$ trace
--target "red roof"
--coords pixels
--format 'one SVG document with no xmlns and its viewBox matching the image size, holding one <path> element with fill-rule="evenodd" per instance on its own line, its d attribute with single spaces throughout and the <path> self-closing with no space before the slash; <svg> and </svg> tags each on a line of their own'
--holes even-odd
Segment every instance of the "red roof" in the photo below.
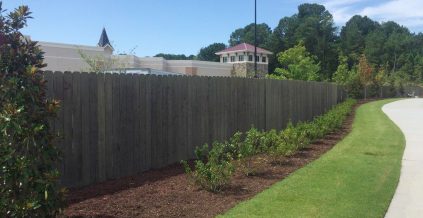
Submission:
<svg viewBox="0 0 423 218">
<path fill-rule="evenodd" d="M 246 43 L 242 43 L 235 46 L 231 47 L 230 47 L 216 53 L 218 55 L 227 53 L 240 52 L 254 52 L 255 49 L 253 45 Z M 273 53 L 269 51 L 261 48 L 257 47 L 257 53 L 270 54 L 272 54 Z"/>
</svg>

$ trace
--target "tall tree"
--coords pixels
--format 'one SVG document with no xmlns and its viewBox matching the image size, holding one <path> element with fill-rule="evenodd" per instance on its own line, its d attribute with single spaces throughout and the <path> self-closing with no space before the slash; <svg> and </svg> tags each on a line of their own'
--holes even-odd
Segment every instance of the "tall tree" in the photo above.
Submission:
<svg viewBox="0 0 423 218">
<path fill-rule="evenodd" d="M 367 96 L 367 87 L 372 84 L 371 83 L 373 79 L 373 70 L 369 63 L 368 62 L 366 57 L 363 53 L 359 59 L 358 70 L 360 80 L 364 87 L 364 97 L 366 100 Z"/>
<path fill-rule="evenodd" d="M 374 78 L 374 83 L 377 89 L 378 88 L 379 90 L 379 97 L 383 98 L 383 86 L 388 85 L 388 78 L 384 67 L 380 67 L 377 73 Z"/>
<path fill-rule="evenodd" d="M 206 47 L 200 49 L 200 50 L 197 56 L 198 60 L 205 61 L 209 61 L 218 62 L 220 61 L 220 57 L 217 55 L 215 53 L 225 49 L 226 47 L 227 46 L 223 43 L 213 43 Z"/>
<path fill-rule="evenodd" d="M 271 51 L 276 54 L 283 50 L 278 48 L 277 44 L 277 40 L 272 39 L 272 30 L 267 24 L 263 23 L 257 25 L 257 46 Z M 241 43 L 248 43 L 254 45 L 255 41 L 254 40 L 254 22 L 242 28 L 237 29 L 231 33 L 229 41 L 229 46 L 234 46 Z M 268 62 L 269 66 L 269 72 L 273 72 L 276 66 L 277 61 L 274 55 L 269 55 L 268 58 L 269 58 Z"/>
<path fill-rule="evenodd" d="M 236 30 L 230 35 L 229 44 L 230 46 L 234 46 L 241 43 L 248 43 L 254 45 L 255 33 L 254 23 L 248 25 L 243 28 L 240 28 Z M 267 48 L 268 48 L 268 44 L 272 31 L 270 27 L 267 24 L 263 23 L 261 24 L 257 24 L 257 43 L 258 47 Z"/>
<path fill-rule="evenodd" d="M 414 63 L 412 76 L 412 80 L 416 82 L 417 83 L 422 83 L 423 81 L 423 56 L 419 55 L 416 55 L 414 58 Z"/>
<path fill-rule="evenodd" d="M 379 64 L 383 64 L 383 60 L 382 56 L 384 55 L 384 43 L 386 39 L 386 35 L 383 33 L 382 29 L 376 29 L 376 30 L 370 33 L 366 36 L 364 53 L 369 61 L 372 63 L 379 65 Z"/>
<path fill-rule="evenodd" d="M 282 67 L 275 69 L 275 74 L 270 76 L 271 78 L 282 79 L 304 80 L 309 81 L 313 81 L 318 80 L 318 73 L 320 69 L 320 65 L 316 62 L 316 58 L 306 51 L 305 45 L 300 44 L 296 46 L 278 54 L 277 56 L 279 62 Z"/>
<path fill-rule="evenodd" d="M 316 56 L 321 65 L 321 72 L 320 72 L 322 79 L 330 79 L 336 70 L 338 62 L 337 43 L 337 37 L 332 15 L 327 11 L 323 5 L 313 4 L 303 4 L 298 7 L 298 13 L 290 17 L 286 17 L 281 19 L 278 26 L 275 29 L 271 38 L 271 44 L 276 46 L 278 49 L 283 48 L 290 48 L 296 45 L 300 42 L 303 42 L 308 52 Z"/>
<path fill-rule="evenodd" d="M 338 66 L 336 71 L 333 76 L 333 80 L 339 84 L 344 85 L 346 85 L 347 84 L 349 80 L 350 74 L 348 63 L 348 58 L 345 56 L 340 56 L 339 61 L 340 62 Z"/>
<path fill-rule="evenodd" d="M 394 22 L 390 21 L 380 25 L 380 26 L 373 31 L 368 34 L 365 41 L 365 46 L 364 53 L 368 59 L 370 63 L 376 66 L 383 66 L 387 69 L 390 74 L 394 73 L 404 65 L 408 62 L 412 62 L 410 57 L 405 54 L 411 54 L 415 52 L 413 47 L 414 39 L 412 35 L 407 28 L 401 26 Z"/>
<path fill-rule="evenodd" d="M 279 24 L 273 31 L 271 35 L 267 44 L 269 50 L 276 54 L 296 45 L 294 41 L 294 43 L 287 42 L 288 39 L 294 39 L 293 35 L 294 31 L 290 29 L 295 28 L 296 21 L 295 17 L 297 16 L 295 15 L 291 17 L 286 17 L 282 18 L 279 22 Z M 276 59 L 276 55 L 272 55 L 269 60 L 269 72 L 272 74 L 277 67 L 281 67 Z"/>
<path fill-rule="evenodd" d="M 411 37 L 410 33 L 398 32 L 391 32 L 387 37 L 384 46 L 384 53 L 382 57 L 382 63 L 388 63 L 391 68 L 393 73 L 407 63 L 411 64 L 413 62 L 407 56 L 411 53 L 407 51 L 410 49 Z"/>
<path fill-rule="evenodd" d="M 357 63 L 361 55 L 364 51 L 365 47 L 365 40 L 368 34 L 372 32 L 376 29 L 380 27 L 380 26 L 377 22 L 372 20 L 366 16 L 363 17 L 359 15 L 355 15 L 349 20 L 341 30 L 340 37 L 340 47 L 343 55 L 346 55 L 348 58 L 349 67 Z"/>
</svg>

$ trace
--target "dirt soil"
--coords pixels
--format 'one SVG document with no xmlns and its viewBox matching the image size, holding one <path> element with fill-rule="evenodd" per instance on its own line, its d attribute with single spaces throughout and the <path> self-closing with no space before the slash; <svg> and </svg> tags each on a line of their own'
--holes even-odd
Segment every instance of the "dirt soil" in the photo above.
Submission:
<svg viewBox="0 0 423 218">
<path fill-rule="evenodd" d="M 294 155 L 283 159 L 277 164 L 266 156 L 260 155 L 253 158 L 258 165 L 257 172 L 254 176 L 245 176 L 241 173 L 235 173 L 230 186 L 220 193 L 211 193 L 200 189 L 190 182 L 179 163 L 159 170 L 150 170 L 139 175 L 106 182 L 78 189 L 69 190 L 67 201 L 67 206 L 64 211 L 65 217 L 212 217 L 223 213 L 242 201 L 248 200 L 273 184 L 283 179 L 296 170 L 319 157 L 330 149 L 347 134 L 351 131 L 354 114 L 353 112 L 346 120 L 341 129 L 328 135 L 323 139 L 312 144 L 306 149 L 301 150 Z"/>
</svg>

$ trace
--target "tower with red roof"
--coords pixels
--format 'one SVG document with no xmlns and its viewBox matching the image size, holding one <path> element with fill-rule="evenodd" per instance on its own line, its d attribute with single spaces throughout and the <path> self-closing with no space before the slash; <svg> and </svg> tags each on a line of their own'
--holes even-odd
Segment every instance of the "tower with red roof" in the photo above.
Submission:
<svg viewBox="0 0 423 218">
<path fill-rule="evenodd" d="M 242 77 L 254 77 L 254 46 L 250 44 L 246 43 L 242 43 L 235 46 L 227 48 L 223 50 L 216 53 L 215 54 L 220 56 L 220 62 L 233 65 L 232 75 Z M 268 66 L 269 56 L 273 54 L 273 53 L 269 51 L 262 48 L 257 47 L 257 54 L 256 58 L 258 67 L 258 73 L 261 77 L 265 76 L 268 72 Z"/>
</svg>

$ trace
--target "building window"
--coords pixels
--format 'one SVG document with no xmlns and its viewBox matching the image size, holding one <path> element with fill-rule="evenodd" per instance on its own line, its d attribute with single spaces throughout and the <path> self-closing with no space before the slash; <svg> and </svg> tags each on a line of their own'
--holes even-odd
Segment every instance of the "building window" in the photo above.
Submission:
<svg viewBox="0 0 423 218">
<path fill-rule="evenodd" d="M 244 57 L 245 56 L 242 55 L 238 56 L 238 60 L 239 62 L 243 62 L 244 61 Z"/>
<path fill-rule="evenodd" d="M 248 55 L 248 61 L 252 62 L 253 60 L 253 55 Z"/>
<path fill-rule="evenodd" d="M 267 59 L 266 61 L 266 57 L 262 57 L 262 62 L 265 63 L 266 63 Z"/>
<path fill-rule="evenodd" d="M 227 63 L 228 62 L 228 58 L 227 57 L 223 57 L 223 63 Z"/>
<path fill-rule="evenodd" d="M 256 62 L 259 62 L 259 58 L 260 60 L 259 56 L 256 56 Z"/>
<path fill-rule="evenodd" d="M 231 56 L 230 58 L 230 62 L 235 62 L 235 56 Z"/>
</svg>

